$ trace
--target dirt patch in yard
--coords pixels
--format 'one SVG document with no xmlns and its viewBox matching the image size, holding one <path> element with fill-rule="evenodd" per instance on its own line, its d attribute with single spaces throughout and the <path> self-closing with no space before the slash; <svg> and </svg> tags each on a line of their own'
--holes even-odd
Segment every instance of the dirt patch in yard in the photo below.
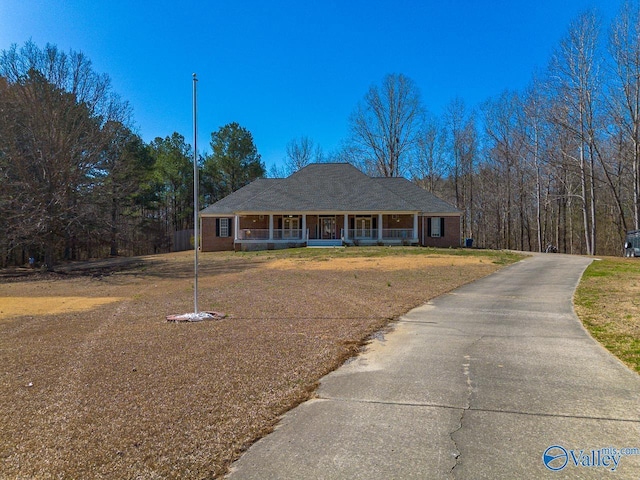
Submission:
<svg viewBox="0 0 640 480">
<path fill-rule="evenodd" d="M 365 257 L 332 258 L 323 260 L 313 259 L 304 260 L 298 259 L 280 259 L 271 261 L 264 266 L 268 269 L 285 270 L 295 270 L 302 267 L 309 270 L 357 271 L 362 270 L 394 271 L 436 268 L 446 266 L 479 265 L 488 261 L 480 257 L 467 257 L 443 255 L 426 256 L 376 257 L 371 258 Z"/>
<path fill-rule="evenodd" d="M 396 249 L 388 258 L 373 250 L 353 248 L 343 252 L 271 252 L 267 254 L 219 253 L 201 255 L 200 283 L 200 309 L 226 312 L 228 319 L 187 324 L 166 323 L 164 316 L 193 310 L 192 253 L 146 257 L 125 270 L 110 270 L 108 276 L 93 268 L 85 269 L 90 275 L 69 271 L 57 279 L 0 282 L 0 298 L 15 298 L 83 298 L 92 309 L 4 317 L 0 325 L 0 466 L 1 478 L 216 478 L 253 442 L 273 429 L 280 415 L 312 394 L 319 379 L 354 354 L 368 337 L 411 308 L 460 285 L 495 271 L 501 263 L 515 260 L 515 256 L 489 253 L 482 257 L 438 256 L 425 249 Z"/>
</svg>

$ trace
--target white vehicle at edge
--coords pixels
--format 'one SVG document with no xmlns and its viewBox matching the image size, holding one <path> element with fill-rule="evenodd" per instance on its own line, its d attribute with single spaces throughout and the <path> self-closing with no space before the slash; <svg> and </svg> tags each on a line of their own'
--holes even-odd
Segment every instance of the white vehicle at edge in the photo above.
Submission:
<svg viewBox="0 0 640 480">
<path fill-rule="evenodd" d="M 627 232 L 624 247 L 624 257 L 640 257 L 640 230 L 636 230 Z"/>
</svg>

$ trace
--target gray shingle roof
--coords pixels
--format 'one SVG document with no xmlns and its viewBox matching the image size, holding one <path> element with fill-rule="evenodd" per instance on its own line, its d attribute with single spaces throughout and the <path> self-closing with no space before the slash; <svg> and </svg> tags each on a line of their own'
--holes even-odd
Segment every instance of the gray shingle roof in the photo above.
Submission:
<svg viewBox="0 0 640 480">
<path fill-rule="evenodd" d="M 350 164 L 342 163 L 320 163 L 308 165 L 285 179 L 259 179 L 240 189 L 201 211 L 204 215 L 226 215 L 238 212 L 365 212 L 381 211 L 450 213 L 455 214 L 461 213 L 451 205 L 404 178 L 373 178 L 366 175 Z"/>
<path fill-rule="evenodd" d="M 461 212 L 451 204 L 441 199 L 430 192 L 411 182 L 404 178 L 398 177 L 385 178 L 381 177 L 377 177 L 372 180 L 378 181 L 381 185 L 399 195 L 412 204 L 418 206 L 420 211 L 424 212 L 448 214 L 459 214 Z"/>
</svg>

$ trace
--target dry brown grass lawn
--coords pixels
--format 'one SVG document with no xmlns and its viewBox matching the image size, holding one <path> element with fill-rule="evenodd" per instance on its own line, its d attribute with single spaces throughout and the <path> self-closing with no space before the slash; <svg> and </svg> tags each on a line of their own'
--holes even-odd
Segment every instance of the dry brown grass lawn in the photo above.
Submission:
<svg viewBox="0 0 640 480">
<path fill-rule="evenodd" d="M 136 268 L 103 275 L 67 275 L 51 278 L 0 283 L 0 381 L 0 478 L 211 478 L 223 474 L 234 459 L 253 442 L 271 430 L 282 413 L 311 395 L 319 378 L 353 355 L 366 338 L 406 311 L 446 291 L 497 270 L 496 257 L 427 254 L 427 250 L 396 249 L 390 257 L 366 250 L 350 249 L 307 256 L 273 252 L 265 254 L 202 253 L 199 281 L 200 309 L 225 311 L 230 317 L 222 321 L 178 324 L 164 322 L 166 314 L 190 312 L 193 308 L 192 253 L 148 257 L 136 263 Z M 68 311 L 58 310 L 63 301 L 73 297 L 87 303 L 67 303 Z M 22 306 L 18 312 L 9 307 L 16 298 Z M 51 309 L 43 313 L 41 301 Z"/>
<path fill-rule="evenodd" d="M 66 313 L 77 312 L 89 310 L 97 306 L 123 300 L 122 298 L 99 298 L 56 296 L 30 297 L 23 297 L 16 296 L 12 297 L 4 297 L 0 298 L 0 319 L 20 316 L 26 313 L 30 315 L 36 315 Z"/>
</svg>

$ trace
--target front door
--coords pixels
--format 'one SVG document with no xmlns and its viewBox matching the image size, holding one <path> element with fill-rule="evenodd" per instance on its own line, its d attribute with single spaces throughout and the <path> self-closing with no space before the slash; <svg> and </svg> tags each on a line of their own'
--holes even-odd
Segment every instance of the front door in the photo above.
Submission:
<svg viewBox="0 0 640 480">
<path fill-rule="evenodd" d="M 284 217 L 283 220 L 283 239 L 298 239 L 300 234 L 299 229 L 299 218 L 295 217 Z"/>
<path fill-rule="evenodd" d="M 363 239 L 367 239 L 371 238 L 372 221 L 371 217 L 357 217 L 355 221 L 356 225 L 356 229 L 355 236 L 357 238 Z"/>
<path fill-rule="evenodd" d="M 336 222 L 335 217 L 321 217 L 321 239 L 335 239 L 336 229 Z"/>
</svg>

